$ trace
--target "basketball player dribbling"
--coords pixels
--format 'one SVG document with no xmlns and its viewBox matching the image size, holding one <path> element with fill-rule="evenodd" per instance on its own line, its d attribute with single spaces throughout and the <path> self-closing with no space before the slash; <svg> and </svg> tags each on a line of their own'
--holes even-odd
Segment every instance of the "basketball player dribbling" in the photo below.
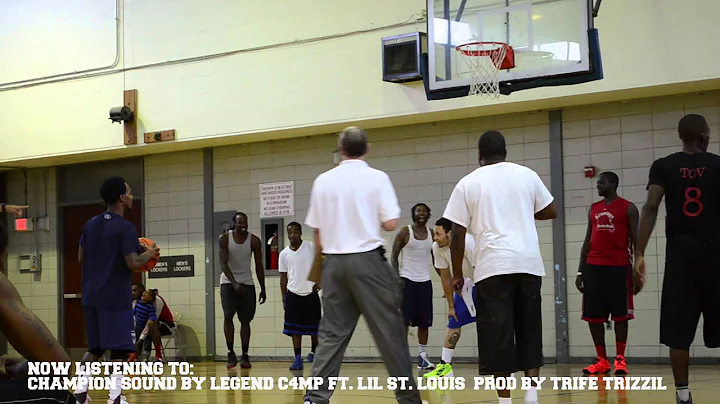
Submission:
<svg viewBox="0 0 720 404">
<path fill-rule="evenodd" d="M 156 245 L 151 249 L 146 249 L 140 245 L 137 232 L 133 224 L 123 218 L 124 213 L 132 208 L 133 198 L 130 187 L 120 176 L 106 179 L 101 186 L 100 195 L 108 207 L 106 212 L 90 219 L 83 228 L 78 254 L 78 259 L 82 266 L 82 303 L 87 334 L 88 350 L 82 358 L 83 363 L 98 361 L 105 351 L 110 350 L 110 359 L 114 361 L 127 361 L 135 351 L 135 342 L 133 337 L 134 325 L 132 302 L 128 298 L 132 292 L 132 271 L 141 270 L 149 260 L 159 257 L 159 250 Z M 122 374 L 114 374 L 109 376 L 114 383 L 109 392 L 108 404 L 127 404 L 121 393 Z M 78 403 L 89 403 L 87 379 L 88 373 L 81 370 L 78 374 L 78 386 L 74 393 Z"/>
<path fill-rule="evenodd" d="M 403 283 L 403 293 L 402 310 L 406 327 L 418 327 L 418 336 L 419 350 L 417 360 L 417 369 L 434 369 L 434 364 L 429 361 L 426 350 L 428 341 L 429 329 L 432 325 L 433 317 L 433 295 L 430 268 L 433 239 L 434 235 L 427 225 L 427 222 L 431 216 L 430 208 L 424 203 L 417 203 L 411 210 L 412 225 L 404 227 L 398 232 L 393 245 L 391 261 L 394 269 L 398 271 Z M 401 252 L 403 257 L 399 260 Z"/>
<path fill-rule="evenodd" d="M 471 234 L 465 233 L 465 250 L 462 270 L 465 280 L 461 294 L 454 293 L 452 287 L 452 276 L 451 271 L 452 265 L 451 254 L 449 246 L 451 235 L 452 222 L 445 218 L 441 218 L 435 222 L 433 250 L 434 266 L 441 273 L 442 284 L 448 304 L 448 318 L 447 333 L 441 356 L 441 361 L 432 372 L 427 373 L 423 376 L 427 378 L 440 377 L 453 377 L 452 361 L 455 348 L 461 336 L 461 330 L 463 326 L 476 322 L 476 313 L 474 301 L 475 289 L 472 279 L 473 273 L 473 257 L 475 246 L 475 240 Z"/>
<path fill-rule="evenodd" d="M 615 324 L 615 330 L 617 350 L 614 365 L 616 375 L 624 375 L 628 373 L 625 358 L 625 351 L 628 333 L 628 321 L 634 318 L 633 309 L 633 292 L 639 291 L 642 285 L 632 288 L 632 281 L 640 282 L 639 276 L 630 276 L 635 273 L 631 266 L 631 251 L 636 245 L 639 214 L 636 205 L 617 195 L 619 179 L 614 172 L 602 172 L 597 182 L 597 192 L 604 199 L 593 204 L 588 213 L 588 226 L 586 235 L 581 251 L 579 270 L 576 281 L 576 286 L 583 295 L 582 319 L 588 323 L 591 334 L 597 353 L 597 361 L 583 370 L 585 374 L 597 375 L 610 373 L 611 367 L 606 351 L 604 325 L 610 317 Z"/>
<path fill-rule="evenodd" d="M 720 273 L 715 252 L 720 248 L 720 156 L 702 151 L 709 141 L 710 129 L 704 117 L 691 113 L 679 121 L 678 130 L 683 146 L 682 151 L 654 161 L 649 174 L 647 203 L 643 206 L 640 222 L 635 264 L 638 272 L 644 275 L 646 270 L 644 254 L 655 225 L 660 204 L 664 196 L 666 209 L 666 258 L 661 303 L 660 342 L 669 347 L 676 390 L 676 403 L 681 404 L 694 403 L 689 388 L 689 350 L 694 339 L 700 315 L 703 314 L 703 333 L 705 346 L 709 348 L 720 348 L 720 300 L 716 299 L 720 287 Z"/>
</svg>

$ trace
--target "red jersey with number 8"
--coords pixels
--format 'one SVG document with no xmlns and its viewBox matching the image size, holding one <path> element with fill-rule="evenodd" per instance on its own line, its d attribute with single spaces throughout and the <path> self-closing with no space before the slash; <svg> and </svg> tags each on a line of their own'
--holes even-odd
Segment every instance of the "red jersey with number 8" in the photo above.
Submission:
<svg viewBox="0 0 720 404">
<path fill-rule="evenodd" d="M 691 154 L 679 152 L 657 160 L 653 164 L 650 170 L 648 188 L 651 184 L 663 187 L 665 192 L 666 218 L 666 236 L 668 241 L 674 240 L 686 246 L 720 246 L 720 156 L 710 153 L 699 153 Z"/>
<path fill-rule="evenodd" d="M 603 200 L 595 203 L 591 206 L 590 213 L 591 234 L 589 251 L 586 262 L 591 265 L 608 266 L 621 266 L 630 265 L 631 249 L 630 250 L 629 223 L 627 212 L 630 202 L 619 197 L 608 204 Z"/>
</svg>

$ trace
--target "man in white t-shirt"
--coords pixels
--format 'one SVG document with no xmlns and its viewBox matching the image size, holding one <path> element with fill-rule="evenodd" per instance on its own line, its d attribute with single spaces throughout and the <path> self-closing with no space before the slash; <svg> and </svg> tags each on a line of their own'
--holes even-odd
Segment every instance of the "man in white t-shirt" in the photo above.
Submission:
<svg viewBox="0 0 720 404">
<path fill-rule="evenodd" d="M 450 243 L 452 222 L 445 218 L 441 218 L 435 222 L 434 241 L 432 248 L 435 269 L 441 274 L 442 285 L 448 304 L 448 318 L 447 333 L 441 357 L 441 363 L 436 366 L 435 370 L 424 375 L 426 378 L 439 377 L 453 377 L 452 360 L 455 348 L 461 336 L 461 328 L 465 325 L 476 322 L 476 311 L 474 301 L 474 284 L 471 279 L 473 268 L 473 255 L 475 247 L 475 241 L 472 235 L 465 233 L 465 250 L 462 270 L 465 281 L 462 292 L 458 294 L 453 292 L 451 271 L 452 263 L 449 245 Z"/>
<path fill-rule="evenodd" d="M 319 343 L 312 368 L 312 376 L 324 380 L 321 385 L 306 392 L 305 403 L 325 404 L 329 402 L 335 387 L 332 379 L 338 377 L 345 352 L 354 332 L 361 314 L 367 324 L 390 377 L 406 379 L 405 388 L 395 389 L 396 400 L 403 404 L 422 404 L 412 370 L 407 337 L 400 305 L 402 283 L 396 271 L 391 268 L 385 256 L 384 239 L 381 229 L 392 231 L 396 230 L 401 211 L 393 185 L 386 173 L 370 167 L 364 160 L 370 148 L 366 131 L 356 127 L 349 127 L 340 134 L 338 145 L 343 159 L 340 165 L 318 176 L 313 183 L 306 223 L 315 233 L 316 258 L 309 279 L 321 283 L 323 313 L 319 328 Z"/>
<path fill-rule="evenodd" d="M 476 238 L 474 280 L 476 284 L 476 299 L 479 371 L 481 375 L 509 376 L 513 373 L 522 370 L 526 376 L 537 376 L 543 363 L 542 340 L 541 295 L 542 277 L 545 273 L 538 238 L 535 220 L 551 220 L 557 216 L 553 197 L 537 174 L 529 168 L 505 161 L 507 153 L 504 136 L 495 130 L 483 133 L 478 142 L 478 156 L 480 167 L 460 180 L 449 199 L 444 216 L 453 222 L 450 248 L 453 267 L 453 288 L 460 291 L 465 283 L 462 271 L 465 246 L 465 235 L 468 229 Z M 525 403 L 537 403 L 537 389 L 531 388 L 525 395 Z M 498 391 L 500 404 L 511 404 L 510 390 Z"/>
<path fill-rule="evenodd" d="M 283 333 L 292 337 L 295 356 L 294 363 L 290 366 L 290 370 L 303 370 L 303 362 L 301 354 L 302 336 L 307 335 L 311 336 L 312 349 L 307 358 L 308 362 L 313 363 L 315 350 L 318 344 L 317 334 L 321 315 L 321 306 L 317 288 L 314 282 L 308 280 L 315 256 L 315 247 L 312 242 L 302 240 L 302 226 L 296 222 L 292 222 L 287 225 L 287 234 L 290 245 L 280 253 L 279 260 L 280 284 L 285 312 Z"/>
</svg>

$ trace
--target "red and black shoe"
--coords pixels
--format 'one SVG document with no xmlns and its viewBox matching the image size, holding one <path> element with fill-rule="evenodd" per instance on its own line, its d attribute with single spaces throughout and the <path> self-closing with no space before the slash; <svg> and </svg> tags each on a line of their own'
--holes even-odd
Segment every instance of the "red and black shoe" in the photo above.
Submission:
<svg viewBox="0 0 720 404">
<path fill-rule="evenodd" d="M 240 363 L 240 367 L 243 369 L 250 369 L 252 366 L 250 362 L 249 358 L 247 354 L 242 354 Z"/>
<path fill-rule="evenodd" d="M 611 367 L 609 362 L 607 359 L 598 357 L 595 363 L 583 369 L 583 373 L 587 375 L 594 375 L 609 374 L 611 371 Z"/>
<path fill-rule="evenodd" d="M 614 361 L 615 375 L 621 376 L 623 375 L 627 375 L 629 374 L 625 358 L 623 355 L 618 355 L 615 359 Z"/>
</svg>

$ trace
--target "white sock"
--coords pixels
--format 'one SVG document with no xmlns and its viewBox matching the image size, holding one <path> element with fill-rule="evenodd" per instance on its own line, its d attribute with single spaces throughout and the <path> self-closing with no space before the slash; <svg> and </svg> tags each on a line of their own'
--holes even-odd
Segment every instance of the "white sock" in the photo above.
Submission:
<svg viewBox="0 0 720 404">
<path fill-rule="evenodd" d="M 538 402 L 538 397 L 537 388 L 535 387 L 531 387 L 526 391 L 525 396 L 525 402 L 529 404 L 533 404 Z"/>
<path fill-rule="evenodd" d="M 426 352 L 426 350 L 427 346 L 425 345 L 419 344 L 419 354 L 427 353 Z"/>
<path fill-rule="evenodd" d="M 110 389 L 109 396 L 112 401 L 122 394 L 122 378 L 123 378 L 122 374 L 117 373 L 119 374 L 115 374 L 111 375 L 111 379 L 114 384 L 114 387 L 111 383 Z"/>
<path fill-rule="evenodd" d="M 499 404 L 512 404 L 512 398 L 505 398 L 499 397 Z"/>
<path fill-rule="evenodd" d="M 687 387 L 678 388 L 677 390 L 677 394 L 681 401 L 688 401 L 690 398 L 690 391 L 688 387 L 686 386 Z"/>
<path fill-rule="evenodd" d="M 88 392 L 88 383 L 89 381 L 87 376 L 88 372 L 86 372 L 85 365 L 81 365 L 78 371 L 76 376 L 77 380 L 77 387 L 74 392 L 74 394 L 80 394 Z"/>
<path fill-rule="evenodd" d="M 448 364 L 452 362 L 454 351 L 454 349 L 446 348 L 444 347 L 442 350 L 441 360 Z"/>
</svg>

